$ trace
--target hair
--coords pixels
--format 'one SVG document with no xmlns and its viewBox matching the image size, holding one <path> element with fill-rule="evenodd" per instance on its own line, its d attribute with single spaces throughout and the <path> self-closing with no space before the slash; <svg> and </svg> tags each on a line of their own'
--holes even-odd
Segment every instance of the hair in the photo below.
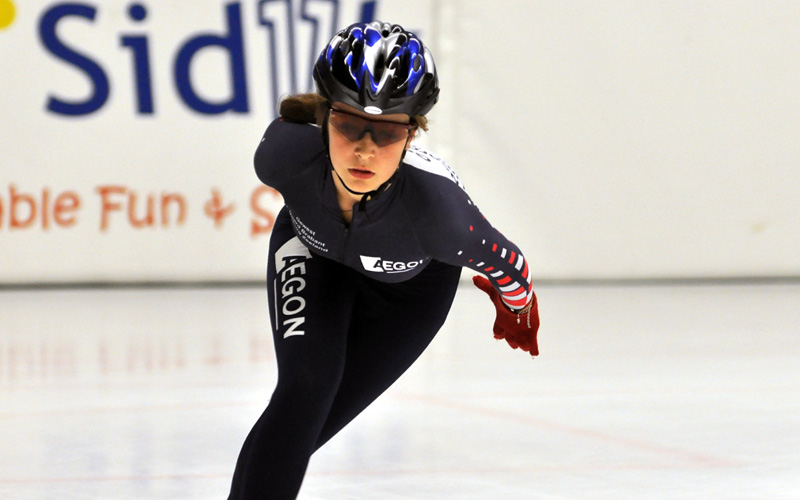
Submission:
<svg viewBox="0 0 800 500">
<path fill-rule="evenodd" d="M 294 94 L 286 97 L 280 102 L 279 111 L 280 117 L 289 122 L 302 123 L 313 123 L 322 126 L 329 105 L 326 99 L 317 93 Z"/>
<path fill-rule="evenodd" d="M 326 114 L 330 104 L 324 97 L 317 93 L 305 93 L 290 95 L 281 100 L 279 110 L 280 117 L 289 122 L 302 123 L 312 123 L 322 126 L 324 122 Z M 415 123 L 421 130 L 428 131 L 428 121 L 426 116 L 422 115 L 418 115 L 411 118 L 412 123 Z"/>
</svg>

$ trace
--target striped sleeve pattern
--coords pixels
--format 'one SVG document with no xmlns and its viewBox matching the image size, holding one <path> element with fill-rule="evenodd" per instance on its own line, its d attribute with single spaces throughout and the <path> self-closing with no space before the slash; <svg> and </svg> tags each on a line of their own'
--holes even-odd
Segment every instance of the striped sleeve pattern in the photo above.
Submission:
<svg viewBox="0 0 800 500">
<path fill-rule="evenodd" d="M 512 310 L 521 310 L 530 302 L 533 294 L 532 277 L 527 261 L 517 247 L 498 232 L 492 229 L 498 242 L 492 243 L 483 238 L 481 246 L 480 256 L 471 257 L 460 250 L 459 255 L 468 258 L 466 266 L 485 275 L 500 294 L 504 304 Z M 474 231 L 474 227 L 470 225 L 470 232 Z"/>
</svg>

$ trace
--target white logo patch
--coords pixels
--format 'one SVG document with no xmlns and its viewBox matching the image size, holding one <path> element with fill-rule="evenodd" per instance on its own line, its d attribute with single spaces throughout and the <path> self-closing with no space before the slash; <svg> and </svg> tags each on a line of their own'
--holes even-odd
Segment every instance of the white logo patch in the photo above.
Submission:
<svg viewBox="0 0 800 500">
<path fill-rule="evenodd" d="M 411 271 L 423 263 L 423 260 L 407 262 L 397 262 L 383 259 L 379 257 L 373 257 L 361 255 L 360 257 L 365 270 L 370 272 L 387 273 L 401 273 Z"/>
</svg>

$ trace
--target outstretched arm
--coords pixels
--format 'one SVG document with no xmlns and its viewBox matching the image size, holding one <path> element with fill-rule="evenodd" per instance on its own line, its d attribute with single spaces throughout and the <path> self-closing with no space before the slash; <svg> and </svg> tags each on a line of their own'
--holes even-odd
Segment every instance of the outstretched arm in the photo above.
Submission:
<svg viewBox="0 0 800 500">
<path fill-rule="evenodd" d="M 495 307 L 496 315 L 493 330 L 496 339 L 505 339 L 510 346 L 515 349 L 519 348 L 535 357 L 539 354 L 537 336 L 539 325 L 538 304 L 532 285 L 532 276 L 526 260 L 518 248 L 483 219 L 481 230 L 486 238 L 482 237 L 480 248 L 475 242 L 472 246 L 479 257 L 478 263 L 473 257 L 469 259 L 465 265 L 487 276 L 474 276 L 473 281 L 476 286 L 487 294 Z M 488 238 L 495 242 L 487 244 Z M 474 224 L 470 229 L 475 232 Z"/>
<path fill-rule="evenodd" d="M 474 284 L 488 294 L 495 307 L 496 315 L 493 331 L 496 339 L 505 339 L 513 349 L 520 348 L 534 356 L 538 355 L 537 333 L 539 326 L 538 306 L 532 283 L 532 273 L 525 258 L 518 247 L 504 236 L 487 221 L 473 203 L 465 196 L 460 210 L 451 211 L 448 222 L 441 226 L 447 226 L 446 237 L 437 239 L 442 243 L 442 254 L 447 256 L 446 261 L 463 267 L 467 267 L 483 275 L 474 277 Z"/>
<path fill-rule="evenodd" d="M 419 196 L 419 202 L 408 207 L 410 217 L 422 228 L 417 236 L 434 258 L 450 264 L 469 268 L 486 276 L 475 278 L 474 282 L 482 290 L 487 293 L 495 306 L 496 316 L 493 332 L 496 338 L 506 340 L 512 348 L 520 348 L 534 356 L 538 355 L 537 334 L 539 325 L 538 306 L 532 286 L 532 276 L 527 262 L 519 248 L 490 224 L 470 198 L 454 171 L 442 160 L 425 151 L 412 147 L 405 163 L 435 175 L 414 177 L 419 181 L 409 188 Z"/>
</svg>

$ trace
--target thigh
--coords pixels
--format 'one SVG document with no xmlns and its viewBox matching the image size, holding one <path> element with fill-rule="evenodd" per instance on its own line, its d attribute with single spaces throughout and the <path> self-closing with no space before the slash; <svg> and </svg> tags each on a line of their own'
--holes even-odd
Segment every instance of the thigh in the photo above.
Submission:
<svg viewBox="0 0 800 500">
<path fill-rule="evenodd" d="M 271 236 L 267 277 L 268 301 L 278 364 L 278 382 L 266 409 L 253 427 L 242 447 L 232 483 L 230 498 L 295 498 L 309 459 L 337 392 L 344 368 L 350 313 L 354 295 L 351 282 L 354 272 L 330 260 L 311 254 L 294 235 L 286 209 L 278 217 Z"/>
<path fill-rule="evenodd" d="M 424 271 L 411 280 L 394 284 L 387 284 L 364 278 L 356 298 L 357 307 L 353 316 L 348 348 L 348 359 L 359 360 L 355 366 L 386 374 L 390 378 L 394 375 L 399 376 L 398 370 L 402 373 L 421 354 L 441 328 L 450 310 L 459 282 L 461 268 L 433 261 Z"/>
<path fill-rule="evenodd" d="M 428 346 L 445 321 L 458 286 L 461 269 L 434 261 L 419 275 L 411 280 L 395 284 L 380 283 L 366 278 L 360 279 L 347 347 L 347 359 L 341 383 L 319 441 L 317 447 L 322 445 L 372 402 L 403 374 Z"/>
<path fill-rule="evenodd" d="M 354 271 L 340 264 L 310 252 L 294 234 L 288 210 L 283 209 L 276 220 L 271 239 L 267 275 L 268 303 L 279 373 L 279 383 L 300 378 L 300 383 L 311 384 L 315 378 L 334 385 L 341 376 L 345 360 L 348 331 L 350 326 L 350 312 L 354 299 Z"/>
</svg>

